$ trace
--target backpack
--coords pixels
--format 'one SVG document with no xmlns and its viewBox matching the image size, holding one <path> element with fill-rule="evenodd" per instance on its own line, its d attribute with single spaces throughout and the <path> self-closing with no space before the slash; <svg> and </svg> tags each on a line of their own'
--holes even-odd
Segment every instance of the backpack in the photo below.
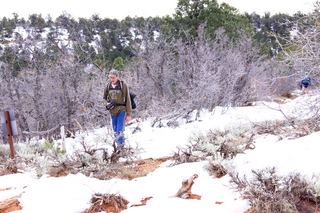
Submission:
<svg viewBox="0 0 320 213">
<path fill-rule="evenodd" d="M 136 94 L 130 91 L 129 92 L 130 97 L 132 108 L 132 109 L 136 109 L 136 104 L 134 100 L 134 99 L 136 96 Z M 106 92 L 108 96 L 109 92 L 111 84 L 112 83 L 108 82 L 107 86 L 107 90 Z M 123 81 L 119 81 L 120 87 L 121 92 L 123 89 Z"/>
<path fill-rule="evenodd" d="M 309 86 L 311 81 L 310 78 L 311 77 L 306 77 L 308 78 L 303 79 L 301 82 L 302 85 Z"/>
</svg>

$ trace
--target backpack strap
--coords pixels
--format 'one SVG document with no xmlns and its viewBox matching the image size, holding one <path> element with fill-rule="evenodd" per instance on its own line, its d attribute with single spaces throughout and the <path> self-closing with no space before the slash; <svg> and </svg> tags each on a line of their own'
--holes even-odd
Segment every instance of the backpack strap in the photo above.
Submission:
<svg viewBox="0 0 320 213">
<path fill-rule="evenodd" d="M 107 98 L 107 102 L 110 102 L 109 94 L 110 84 L 112 83 L 108 82 L 106 86 L 106 92 Z"/>
<path fill-rule="evenodd" d="M 125 102 L 125 97 L 123 91 L 123 81 L 119 81 L 120 88 L 122 92 L 123 96 L 123 102 Z"/>
<path fill-rule="evenodd" d="M 119 83 L 121 91 L 123 91 L 123 81 L 119 81 Z"/>
</svg>

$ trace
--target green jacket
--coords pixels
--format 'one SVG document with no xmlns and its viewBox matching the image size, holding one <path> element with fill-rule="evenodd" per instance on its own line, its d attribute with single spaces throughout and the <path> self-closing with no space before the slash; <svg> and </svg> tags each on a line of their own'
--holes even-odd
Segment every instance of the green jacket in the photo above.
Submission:
<svg viewBox="0 0 320 213">
<path fill-rule="evenodd" d="M 113 108 L 109 110 L 109 111 L 112 116 L 116 116 L 121 112 L 125 111 L 126 112 L 126 116 L 131 116 L 132 112 L 131 100 L 130 98 L 129 89 L 126 83 L 122 82 L 122 91 L 120 85 L 120 81 L 119 79 L 115 88 L 112 87 L 111 83 L 106 84 L 104 88 L 104 92 L 103 97 L 104 101 L 104 105 L 107 105 L 109 102 L 114 101 L 118 104 L 123 104 L 126 106 L 116 106 Z M 110 84 L 110 90 L 108 87 Z"/>
</svg>

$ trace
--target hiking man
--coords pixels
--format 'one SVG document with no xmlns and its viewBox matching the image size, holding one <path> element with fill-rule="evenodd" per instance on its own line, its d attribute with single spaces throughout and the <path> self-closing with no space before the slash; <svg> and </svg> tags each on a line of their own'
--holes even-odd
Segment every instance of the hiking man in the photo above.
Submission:
<svg viewBox="0 0 320 213">
<path fill-rule="evenodd" d="M 124 147 L 124 138 L 123 134 L 125 127 L 125 123 L 130 121 L 131 119 L 132 108 L 131 103 L 128 85 L 119 79 L 120 76 L 117 70 L 112 69 L 109 73 L 109 81 L 104 89 L 104 93 L 103 98 L 107 109 L 110 113 L 112 122 L 112 126 L 116 140 L 116 145 L 118 149 Z"/>
<path fill-rule="evenodd" d="M 312 87 L 312 80 L 309 76 L 309 72 L 307 71 L 306 70 L 304 78 L 300 81 L 300 86 L 302 90 L 302 92 L 303 94 L 307 92 L 307 90 L 311 89 L 310 88 L 311 85 Z"/>
</svg>

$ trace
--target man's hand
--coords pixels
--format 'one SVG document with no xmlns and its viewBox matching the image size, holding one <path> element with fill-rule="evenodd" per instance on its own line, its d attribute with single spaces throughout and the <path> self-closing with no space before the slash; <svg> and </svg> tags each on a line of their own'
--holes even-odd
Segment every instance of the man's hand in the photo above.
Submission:
<svg viewBox="0 0 320 213">
<path fill-rule="evenodd" d="M 126 123 L 130 121 L 131 119 L 131 117 L 130 116 L 126 116 L 125 120 L 126 122 Z"/>
</svg>

